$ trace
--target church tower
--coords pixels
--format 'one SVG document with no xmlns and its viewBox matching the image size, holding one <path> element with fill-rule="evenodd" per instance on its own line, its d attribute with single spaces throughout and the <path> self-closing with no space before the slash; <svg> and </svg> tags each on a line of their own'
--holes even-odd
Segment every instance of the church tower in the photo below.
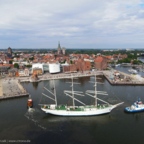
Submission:
<svg viewBox="0 0 144 144">
<path fill-rule="evenodd" d="M 7 50 L 7 55 L 10 59 L 12 56 L 12 49 L 9 47 Z"/>
<path fill-rule="evenodd" d="M 61 45 L 60 47 L 60 42 L 58 42 L 58 47 L 57 51 L 58 55 L 62 54 Z"/>
</svg>

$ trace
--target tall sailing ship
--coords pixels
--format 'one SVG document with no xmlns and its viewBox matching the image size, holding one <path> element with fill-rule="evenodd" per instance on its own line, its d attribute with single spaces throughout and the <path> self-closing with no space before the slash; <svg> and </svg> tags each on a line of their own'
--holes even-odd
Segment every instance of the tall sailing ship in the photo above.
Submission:
<svg viewBox="0 0 144 144">
<path fill-rule="evenodd" d="M 104 114 L 110 113 L 113 109 L 122 104 L 123 104 L 123 102 L 113 105 L 97 97 L 97 95 L 108 95 L 106 92 L 102 91 L 97 91 L 97 83 L 98 83 L 96 79 L 96 74 L 95 77 L 95 81 L 91 83 L 94 83 L 94 90 L 88 90 L 85 92 L 87 96 L 93 97 L 94 103 L 93 105 L 87 105 L 81 101 L 76 98 L 75 99 L 75 95 L 80 96 L 84 96 L 82 91 L 74 91 L 74 84 L 78 84 L 73 81 L 73 75 L 71 78 L 71 85 L 72 89 L 70 91 L 66 90 L 64 90 L 64 93 L 71 98 L 72 98 L 72 104 L 71 106 L 65 105 L 58 105 L 57 102 L 57 98 L 56 94 L 55 83 L 53 79 L 53 92 L 48 89 L 45 86 L 44 89 L 45 89 L 54 96 L 52 97 L 51 97 L 43 93 L 42 94 L 42 95 L 47 97 L 54 101 L 54 104 L 40 104 L 41 106 L 41 110 L 45 112 L 46 113 L 58 116 L 92 116 Z M 75 105 L 75 101 L 80 102 L 78 103 L 82 104 L 81 106 L 77 106 Z M 100 101 L 104 104 L 98 104 L 98 101 Z"/>
</svg>

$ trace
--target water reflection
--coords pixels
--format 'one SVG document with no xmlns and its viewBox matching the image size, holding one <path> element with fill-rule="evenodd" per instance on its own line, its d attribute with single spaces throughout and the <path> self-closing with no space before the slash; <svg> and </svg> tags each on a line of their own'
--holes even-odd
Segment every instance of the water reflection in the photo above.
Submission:
<svg viewBox="0 0 144 144">
<path fill-rule="evenodd" d="M 33 87 L 36 89 L 37 89 L 39 83 L 37 82 L 32 82 Z"/>
<path fill-rule="evenodd" d="M 109 114 L 95 116 L 79 117 L 70 117 L 56 116 L 48 114 L 47 113 L 44 117 L 43 115 L 43 120 L 49 122 L 55 123 L 56 122 L 79 122 L 90 123 L 92 122 L 101 124 L 104 123 L 108 123 L 110 121 L 115 119 L 114 117 Z"/>
</svg>

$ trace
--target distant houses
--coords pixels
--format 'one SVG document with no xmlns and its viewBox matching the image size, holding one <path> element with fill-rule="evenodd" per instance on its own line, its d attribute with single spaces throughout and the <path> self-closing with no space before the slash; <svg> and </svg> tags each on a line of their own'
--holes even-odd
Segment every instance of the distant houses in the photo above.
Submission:
<svg viewBox="0 0 144 144">
<path fill-rule="evenodd" d="M 91 71 L 92 69 L 99 70 L 103 70 L 107 69 L 108 65 L 108 63 L 126 58 L 127 58 L 127 54 L 121 55 L 122 54 L 115 55 L 117 54 L 106 56 L 99 53 L 97 55 L 93 54 L 90 55 L 86 54 L 72 54 L 66 55 L 66 49 L 61 47 L 59 41 L 58 45 L 57 52 L 53 53 L 54 52 L 49 52 L 44 54 L 36 53 L 30 53 L 30 54 L 22 52 L 14 55 L 12 49 L 9 47 L 6 53 L 0 53 L 0 75 L 4 74 L 8 74 L 10 76 L 20 76 L 20 77 L 32 75 L 41 75 L 45 73 L 46 72 L 48 72 L 52 74 L 61 72 L 68 73 L 78 72 Z M 15 69 L 14 67 L 15 63 L 19 65 L 18 69 Z M 13 56 L 11 57 L 7 56 L 9 55 Z"/>
</svg>

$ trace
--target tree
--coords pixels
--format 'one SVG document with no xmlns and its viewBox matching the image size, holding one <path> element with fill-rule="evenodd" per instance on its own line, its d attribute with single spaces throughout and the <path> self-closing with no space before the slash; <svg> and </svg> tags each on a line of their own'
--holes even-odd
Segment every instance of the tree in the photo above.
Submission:
<svg viewBox="0 0 144 144">
<path fill-rule="evenodd" d="M 34 59 L 34 57 L 30 57 L 29 60 L 33 61 Z"/>
<path fill-rule="evenodd" d="M 19 69 L 19 65 L 20 64 L 16 63 L 14 64 L 14 68 L 15 68 Z"/>
<path fill-rule="evenodd" d="M 11 60 L 10 59 L 9 64 L 12 64 L 13 61 Z"/>
<path fill-rule="evenodd" d="M 28 68 L 31 68 L 33 66 L 31 65 L 24 65 Z"/>
</svg>

